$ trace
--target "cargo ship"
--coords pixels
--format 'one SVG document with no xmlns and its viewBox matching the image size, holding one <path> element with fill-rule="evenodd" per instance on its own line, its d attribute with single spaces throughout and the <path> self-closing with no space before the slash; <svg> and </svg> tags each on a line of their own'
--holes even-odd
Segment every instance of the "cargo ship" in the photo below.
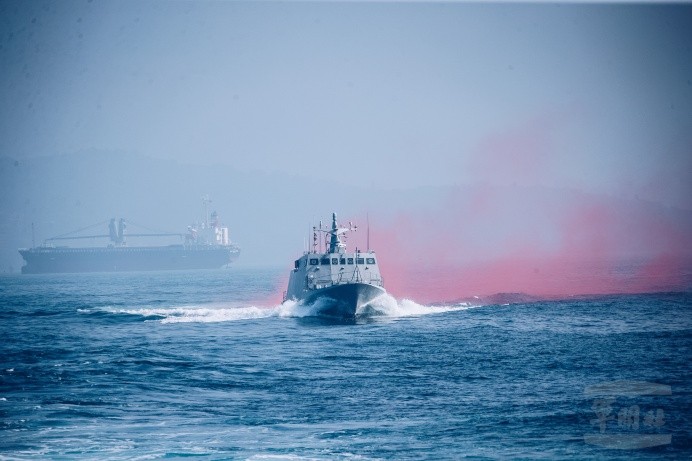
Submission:
<svg viewBox="0 0 692 461">
<path fill-rule="evenodd" d="M 205 214 L 203 222 L 189 226 L 186 233 L 167 233 L 161 232 L 126 234 L 127 222 L 122 218 L 118 221 L 114 218 L 110 219 L 108 234 L 73 236 L 68 234 L 48 239 L 40 246 L 18 249 L 26 264 L 20 270 L 24 274 L 98 272 L 143 271 L 205 269 L 223 268 L 235 260 L 240 256 L 240 248 L 230 241 L 228 228 L 220 224 L 218 215 L 214 210 L 208 220 L 206 211 L 209 201 L 205 200 Z M 129 246 L 127 239 L 137 237 L 178 237 L 182 243 L 156 246 Z M 106 246 L 73 247 L 56 245 L 57 241 L 109 238 Z"/>
</svg>

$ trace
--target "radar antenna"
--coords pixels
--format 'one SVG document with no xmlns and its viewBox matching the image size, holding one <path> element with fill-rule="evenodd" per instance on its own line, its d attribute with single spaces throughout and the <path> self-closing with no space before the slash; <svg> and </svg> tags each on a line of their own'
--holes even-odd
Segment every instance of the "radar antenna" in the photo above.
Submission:
<svg viewBox="0 0 692 461">
<path fill-rule="evenodd" d="M 332 224 L 331 229 L 327 230 L 322 229 L 322 223 L 320 220 L 320 226 L 319 231 L 325 234 L 325 250 L 329 253 L 343 253 L 346 246 L 339 237 L 349 231 L 356 231 L 358 227 L 349 222 L 349 228 L 339 226 L 337 222 L 336 213 L 332 213 Z M 327 241 L 326 234 L 329 234 L 330 238 Z"/>
</svg>

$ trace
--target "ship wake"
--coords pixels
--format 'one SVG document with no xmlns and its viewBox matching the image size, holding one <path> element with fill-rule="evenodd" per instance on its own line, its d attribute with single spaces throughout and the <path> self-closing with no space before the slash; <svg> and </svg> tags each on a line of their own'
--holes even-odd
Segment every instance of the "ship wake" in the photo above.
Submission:
<svg viewBox="0 0 692 461">
<path fill-rule="evenodd" d="M 147 321 L 155 321 L 163 324 L 186 323 L 210 323 L 277 318 L 301 318 L 320 317 L 320 313 L 323 309 L 322 303 L 327 301 L 319 299 L 312 304 L 304 304 L 293 301 L 287 301 L 278 305 L 266 307 L 254 305 L 227 303 L 214 303 L 199 305 L 165 306 L 148 306 L 117 308 L 99 308 L 110 314 L 133 316 L 140 320 Z M 381 319 L 392 319 L 408 317 L 415 317 L 469 309 L 477 306 L 467 303 L 462 303 L 446 305 L 423 305 L 407 299 L 398 300 L 388 294 L 384 294 L 364 305 L 360 306 L 356 312 L 356 319 L 374 320 Z"/>
</svg>

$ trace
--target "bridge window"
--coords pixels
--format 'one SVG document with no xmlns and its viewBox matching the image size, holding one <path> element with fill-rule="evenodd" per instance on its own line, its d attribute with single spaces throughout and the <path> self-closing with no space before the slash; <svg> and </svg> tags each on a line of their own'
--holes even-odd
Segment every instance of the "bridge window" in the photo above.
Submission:
<svg viewBox="0 0 692 461">
<path fill-rule="evenodd" d="M 332 258 L 331 261 L 332 265 L 337 265 L 338 263 L 338 258 Z"/>
<path fill-rule="evenodd" d="M 296 260 L 294 264 L 294 266 L 296 269 L 299 268 L 300 264 L 300 260 Z"/>
<path fill-rule="evenodd" d="M 310 259 L 310 264 L 311 266 L 318 265 L 319 261 L 318 259 Z"/>
<path fill-rule="evenodd" d="M 321 265 L 329 265 L 330 263 L 330 259 L 328 258 L 322 258 L 320 262 Z"/>
<path fill-rule="evenodd" d="M 376 264 L 375 259 L 373 258 L 367 258 L 367 264 L 374 264 L 372 265 Z"/>
<path fill-rule="evenodd" d="M 340 265 L 344 265 L 346 264 L 346 260 L 345 258 L 341 258 L 339 262 Z"/>
<path fill-rule="evenodd" d="M 348 265 L 353 265 L 354 263 L 354 258 L 348 258 L 347 257 Z"/>
<path fill-rule="evenodd" d="M 357 258 L 357 259 L 356 263 L 359 264 L 364 264 L 365 262 L 364 258 Z"/>
</svg>

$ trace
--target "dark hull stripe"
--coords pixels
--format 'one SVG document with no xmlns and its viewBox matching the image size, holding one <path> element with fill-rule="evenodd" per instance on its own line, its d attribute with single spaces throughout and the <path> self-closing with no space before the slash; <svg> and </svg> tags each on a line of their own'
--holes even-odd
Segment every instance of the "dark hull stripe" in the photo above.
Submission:
<svg viewBox="0 0 692 461">
<path fill-rule="evenodd" d="M 98 272 L 141 271 L 203 269 L 219 268 L 237 259 L 239 255 L 238 247 L 202 247 L 198 248 L 178 246 L 165 247 L 98 248 L 37 249 L 25 250 L 19 250 L 27 264 L 22 267 L 22 273 L 28 274 L 45 273 Z"/>
<path fill-rule="evenodd" d="M 304 304 L 313 304 L 319 307 L 317 314 L 331 317 L 350 318 L 355 317 L 357 312 L 358 308 L 368 304 L 376 298 L 386 293 L 384 289 L 380 287 L 363 283 L 348 283 L 321 289 L 312 293 L 305 299 Z"/>
</svg>

